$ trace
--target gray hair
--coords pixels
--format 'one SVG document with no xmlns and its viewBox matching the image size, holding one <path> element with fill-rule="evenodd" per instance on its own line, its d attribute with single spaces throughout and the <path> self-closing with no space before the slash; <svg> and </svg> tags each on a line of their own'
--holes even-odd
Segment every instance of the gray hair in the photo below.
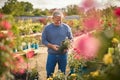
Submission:
<svg viewBox="0 0 120 80">
<path fill-rule="evenodd" d="M 63 16 L 63 15 L 62 11 L 58 10 L 55 10 L 52 15 L 53 17 L 58 16 L 64 17 Z"/>
</svg>

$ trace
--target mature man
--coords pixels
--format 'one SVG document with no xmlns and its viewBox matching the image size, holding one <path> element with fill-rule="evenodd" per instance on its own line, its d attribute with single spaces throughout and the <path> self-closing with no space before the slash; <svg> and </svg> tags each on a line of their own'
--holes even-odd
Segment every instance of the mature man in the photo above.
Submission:
<svg viewBox="0 0 120 80">
<path fill-rule="evenodd" d="M 63 17 L 64 17 L 62 12 L 58 10 L 55 10 L 52 15 L 52 18 L 53 22 L 46 26 L 45 27 L 42 33 L 42 43 L 46 46 L 48 47 L 48 54 L 46 66 L 47 76 L 48 79 L 51 75 L 52 77 L 52 73 L 54 73 L 54 70 L 57 63 L 58 63 L 58 69 L 62 71 L 64 74 L 66 70 L 67 60 L 67 50 L 64 50 L 64 52 L 60 52 L 59 50 L 60 44 L 61 46 L 62 40 L 63 42 L 66 38 L 71 39 L 73 38 L 72 34 L 71 29 L 68 25 L 62 22 Z"/>
</svg>

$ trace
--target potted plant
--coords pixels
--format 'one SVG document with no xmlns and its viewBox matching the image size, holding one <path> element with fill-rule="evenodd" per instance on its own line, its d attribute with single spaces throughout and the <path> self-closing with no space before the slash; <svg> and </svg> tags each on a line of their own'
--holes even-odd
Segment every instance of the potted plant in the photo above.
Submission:
<svg viewBox="0 0 120 80">
<path fill-rule="evenodd" d="M 36 68 L 37 67 L 33 68 L 30 72 L 29 70 L 28 80 L 39 80 L 39 74 Z"/>
</svg>

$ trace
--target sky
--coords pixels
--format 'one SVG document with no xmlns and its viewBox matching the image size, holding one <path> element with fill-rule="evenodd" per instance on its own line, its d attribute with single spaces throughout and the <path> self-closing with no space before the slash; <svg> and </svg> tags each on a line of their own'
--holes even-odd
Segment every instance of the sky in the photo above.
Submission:
<svg viewBox="0 0 120 80">
<path fill-rule="evenodd" d="M 40 8 L 45 9 L 45 8 L 49 9 L 54 8 L 61 8 L 71 4 L 78 4 L 82 1 L 80 0 L 18 0 L 21 1 L 30 1 L 34 6 L 34 8 Z"/>
<path fill-rule="evenodd" d="M 46 9 L 59 8 L 66 7 L 67 5 L 74 4 L 78 4 L 82 1 L 80 0 L 17 0 L 20 1 L 29 2 L 33 4 L 33 8 L 39 8 L 43 9 L 48 8 Z M 4 4 L 4 2 L 8 1 L 6 0 L 0 0 L 0 6 L 1 8 Z"/>
<path fill-rule="evenodd" d="M 48 9 L 57 8 L 63 8 L 67 6 L 68 5 L 76 4 L 77 5 L 81 5 L 79 4 L 83 1 L 81 0 L 19 0 L 17 1 L 22 1 L 27 2 L 27 1 L 33 4 L 33 8 L 47 9 L 46 8 Z M 116 5 L 120 6 L 120 0 L 115 0 L 117 1 L 113 0 L 115 2 L 112 2 L 112 0 L 95 0 L 97 1 L 96 5 L 98 6 L 96 7 L 104 8 L 105 7 L 107 3 L 111 3 L 112 5 Z M 4 2 L 8 1 L 6 0 L 0 0 L 0 6 L 1 8 L 4 4 Z"/>
</svg>

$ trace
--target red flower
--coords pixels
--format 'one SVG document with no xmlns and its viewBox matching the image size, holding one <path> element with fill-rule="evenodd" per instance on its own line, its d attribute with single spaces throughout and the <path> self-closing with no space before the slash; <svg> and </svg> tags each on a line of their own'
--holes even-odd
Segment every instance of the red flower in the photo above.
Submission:
<svg viewBox="0 0 120 80">
<path fill-rule="evenodd" d="M 120 17 L 120 7 L 119 7 L 114 10 L 114 14 L 119 17 Z"/>
<path fill-rule="evenodd" d="M 81 56 L 77 54 L 73 56 L 75 57 L 74 58 L 78 60 L 82 59 L 81 58 Z"/>
<path fill-rule="evenodd" d="M 7 21 L 3 21 L 2 20 L 1 25 L 3 28 L 8 30 L 11 29 L 11 26 L 9 22 Z"/>
<path fill-rule="evenodd" d="M 74 51 L 78 54 L 80 54 L 80 50 L 76 48 L 74 48 Z"/>
<path fill-rule="evenodd" d="M 32 50 L 33 51 L 29 51 L 26 55 L 27 58 L 32 58 L 34 55 L 34 51 Z"/>
</svg>

